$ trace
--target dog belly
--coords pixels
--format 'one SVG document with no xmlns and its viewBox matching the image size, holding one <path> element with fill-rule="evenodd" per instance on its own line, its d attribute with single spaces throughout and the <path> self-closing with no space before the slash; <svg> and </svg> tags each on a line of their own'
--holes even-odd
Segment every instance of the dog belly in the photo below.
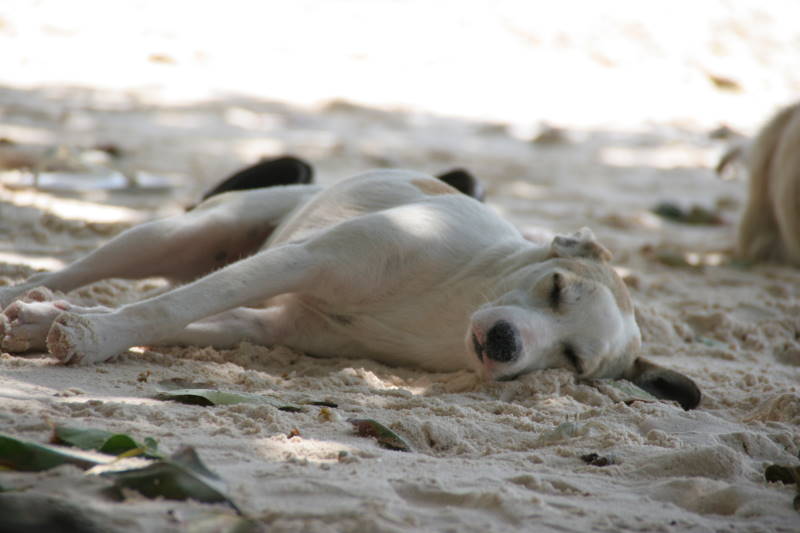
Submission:
<svg viewBox="0 0 800 533">
<path fill-rule="evenodd" d="M 406 366 L 435 371 L 453 371 L 468 367 L 467 354 L 464 339 L 469 317 L 467 313 L 451 310 L 434 312 L 429 305 L 427 313 L 423 302 L 387 302 L 390 307 L 330 306 L 304 298 L 297 298 L 290 304 L 295 310 L 295 328 L 283 341 L 288 346 L 315 356 L 326 357 L 364 358 L 395 366 Z"/>
</svg>

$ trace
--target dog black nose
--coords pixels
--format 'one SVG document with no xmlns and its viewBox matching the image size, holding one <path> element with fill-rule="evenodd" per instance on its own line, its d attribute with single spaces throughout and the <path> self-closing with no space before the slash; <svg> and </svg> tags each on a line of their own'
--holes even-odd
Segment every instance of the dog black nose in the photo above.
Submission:
<svg viewBox="0 0 800 533">
<path fill-rule="evenodd" d="M 510 361 L 516 357 L 519 349 L 516 330 L 512 324 L 504 320 L 500 320 L 493 325 L 489 330 L 486 335 L 484 350 L 484 354 L 492 360 L 500 362 L 506 362 Z"/>
</svg>

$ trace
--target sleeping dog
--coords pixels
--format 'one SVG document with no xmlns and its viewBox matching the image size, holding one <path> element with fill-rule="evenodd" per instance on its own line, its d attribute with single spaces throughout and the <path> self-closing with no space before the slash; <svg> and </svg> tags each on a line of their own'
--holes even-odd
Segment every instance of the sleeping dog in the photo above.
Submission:
<svg viewBox="0 0 800 533">
<path fill-rule="evenodd" d="M 291 157 L 262 163 L 232 176 L 184 214 L 134 227 L 61 271 L 37 275 L 18 285 L 0 289 L 0 306 L 6 306 L 0 326 L 3 349 L 12 352 L 43 349 L 64 363 L 97 363 L 139 345 L 200 345 L 227 348 L 244 341 L 265 345 L 281 344 L 315 356 L 368 358 L 392 365 L 406 365 L 440 372 L 471 367 L 487 379 L 508 380 L 534 370 L 563 367 L 583 378 L 627 378 L 660 398 L 676 400 L 687 410 L 700 402 L 700 391 L 691 379 L 639 357 L 641 339 L 628 289 L 609 264 L 610 254 L 587 229 L 539 243 L 531 241 L 477 199 L 482 193 L 479 182 L 461 170 L 437 178 L 408 170 L 377 170 L 358 175 L 324 190 L 311 183 L 311 167 Z M 109 277 L 137 279 L 162 276 L 177 284 L 163 294 L 115 309 L 78 306 L 54 297 L 50 290 L 67 291 Z"/>
</svg>

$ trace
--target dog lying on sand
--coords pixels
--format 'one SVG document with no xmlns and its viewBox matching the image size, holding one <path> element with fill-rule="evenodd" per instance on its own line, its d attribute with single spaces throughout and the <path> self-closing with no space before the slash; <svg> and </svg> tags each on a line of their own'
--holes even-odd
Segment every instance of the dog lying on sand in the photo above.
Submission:
<svg viewBox="0 0 800 533">
<path fill-rule="evenodd" d="M 718 173 L 740 156 L 745 157 L 749 178 L 748 200 L 738 229 L 737 255 L 743 259 L 755 262 L 767 261 L 785 263 L 800 266 L 800 102 L 780 111 L 763 127 L 752 144 L 744 151 L 740 145 L 731 150 L 723 157 L 718 166 Z"/>
<path fill-rule="evenodd" d="M 691 379 L 639 357 L 640 335 L 628 289 L 609 264 L 610 254 L 587 229 L 538 245 L 475 198 L 482 194 L 479 182 L 463 171 L 437 178 L 411 170 L 377 170 L 358 175 L 324 190 L 311 183 L 310 167 L 291 157 L 262 163 L 232 176 L 186 213 L 134 227 L 61 271 L 37 275 L 21 284 L 0 289 L 0 306 L 5 306 L 0 334 L 5 351 L 45 350 L 64 363 L 94 363 L 104 361 L 134 346 L 173 345 L 234 346 L 243 340 L 262 345 L 284 345 L 315 356 L 368 358 L 392 365 L 404 365 L 441 372 L 471 367 L 488 379 L 507 380 L 538 369 L 564 367 L 583 378 L 627 378 L 660 398 L 676 400 L 687 410 L 700 403 L 700 391 Z M 108 277 L 138 279 L 153 276 L 166 277 L 177 285 L 163 294 L 115 309 L 80 307 L 53 296 L 50 290 L 67 291 Z"/>
</svg>

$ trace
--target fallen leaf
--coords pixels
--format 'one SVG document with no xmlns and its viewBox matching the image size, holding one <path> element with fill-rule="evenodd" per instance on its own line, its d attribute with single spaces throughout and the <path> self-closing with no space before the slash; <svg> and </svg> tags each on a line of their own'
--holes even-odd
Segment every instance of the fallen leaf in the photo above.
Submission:
<svg viewBox="0 0 800 533">
<path fill-rule="evenodd" d="M 661 202 L 654 207 L 652 211 L 663 218 L 676 222 L 692 225 L 721 225 L 725 224 L 725 220 L 714 210 L 698 205 L 694 205 L 687 209 L 685 209 L 672 202 Z"/>
<path fill-rule="evenodd" d="M 13 470 L 26 471 L 43 471 L 64 464 L 72 464 L 84 469 L 113 460 L 112 457 L 86 451 L 72 449 L 26 441 L 0 434 L 0 465 Z"/>
<path fill-rule="evenodd" d="M 175 64 L 176 62 L 174 58 L 167 54 L 163 53 L 153 53 L 148 56 L 148 59 L 150 62 L 164 64 Z"/>
<path fill-rule="evenodd" d="M 338 408 L 338 404 L 334 402 L 328 401 L 310 401 L 308 402 L 304 402 L 304 404 L 308 405 L 324 407 L 333 408 Z"/>
<path fill-rule="evenodd" d="M 177 389 L 162 392 L 156 395 L 156 399 L 174 401 L 187 404 L 207 406 L 226 405 L 232 405 L 242 403 L 263 404 L 270 405 L 282 411 L 293 412 L 303 412 L 302 408 L 298 406 L 285 403 L 269 397 L 253 394 L 227 392 L 209 389 Z"/>
<path fill-rule="evenodd" d="M 156 441 L 148 436 L 141 444 L 128 435 L 112 433 L 104 430 L 89 428 L 80 428 L 69 426 L 55 426 L 51 442 L 55 444 L 63 444 L 87 450 L 96 450 L 103 453 L 117 456 L 135 450 L 139 450 L 150 457 L 159 457 Z"/>
<path fill-rule="evenodd" d="M 654 254 L 654 259 L 664 265 L 672 267 L 691 268 L 699 268 L 699 266 L 691 263 L 685 253 L 678 251 L 667 249 L 659 249 Z"/>
<path fill-rule="evenodd" d="M 95 149 L 106 153 L 114 158 L 120 158 L 123 154 L 123 150 L 117 145 L 113 143 L 102 143 L 95 146 Z"/>
<path fill-rule="evenodd" d="M 612 397 L 613 400 L 630 404 L 636 401 L 651 402 L 659 402 L 658 398 L 631 382 L 626 380 L 599 380 L 595 382 L 596 387 L 601 391 Z"/>
<path fill-rule="evenodd" d="M 535 144 L 551 145 L 568 143 L 569 139 L 567 133 L 563 129 L 556 127 L 545 125 L 537 135 L 530 141 Z"/>
<path fill-rule="evenodd" d="M 406 442 L 395 433 L 382 424 L 372 419 L 356 419 L 352 418 L 347 420 L 354 426 L 357 436 L 375 438 L 380 446 L 392 450 L 410 452 L 411 448 Z"/>
<path fill-rule="evenodd" d="M 219 502 L 226 503 L 239 513 L 238 508 L 227 495 L 224 481 L 215 473 L 209 470 L 201 461 L 194 448 L 186 446 L 171 456 L 152 463 L 142 468 L 117 471 L 105 471 L 100 475 L 114 479 L 114 487 L 119 491 L 124 488 L 134 490 L 149 498 L 161 497 L 174 500 L 194 499 L 201 502 L 212 503 Z"/>
<path fill-rule="evenodd" d="M 709 79 L 712 83 L 717 89 L 722 90 L 736 92 L 740 92 L 742 88 L 739 82 L 731 78 L 724 76 L 708 73 L 707 75 Z"/>
</svg>

